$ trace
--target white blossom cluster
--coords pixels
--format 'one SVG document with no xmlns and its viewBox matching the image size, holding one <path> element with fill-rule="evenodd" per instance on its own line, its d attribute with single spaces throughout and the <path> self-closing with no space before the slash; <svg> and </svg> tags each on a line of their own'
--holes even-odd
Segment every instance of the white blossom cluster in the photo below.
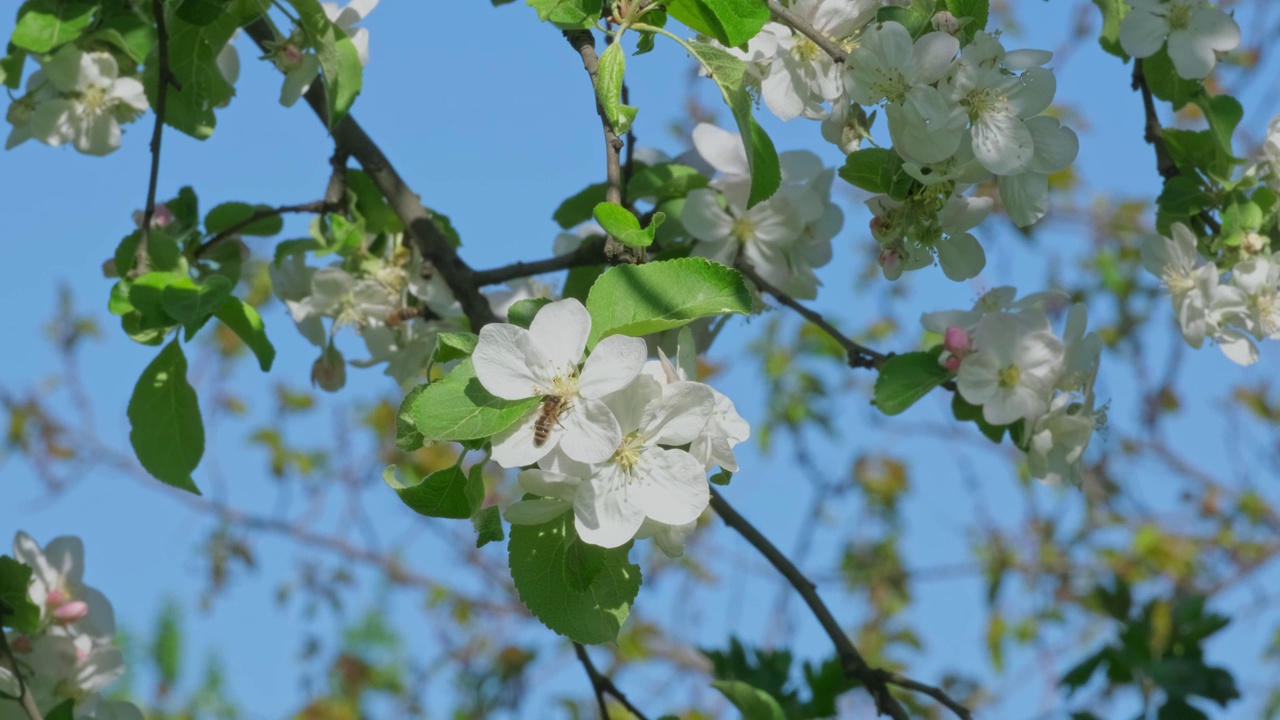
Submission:
<svg viewBox="0 0 1280 720">
<path fill-rule="evenodd" d="M 1205 79 L 1213 70 L 1220 54 L 1235 50 L 1240 45 L 1241 37 L 1239 26 L 1232 17 L 1205 0 L 1125 0 L 1130 8 L 1120 25 L 1119 38 L 1123 50 L 1136 58 L 1147 58 L 1167 46 L 1167 52 L 1176 72 L 1183 78 L 1197 80 Z"/>
<path fill-rule="evenodd" d="M 133 122 L 149 107 L 141 81 L 133 76 L 121 76 L 116 59 L 108 52 L 85 52 L 72 45 L 66 45 L 45 60 L 40 69 L 28 76 L 25 94 L 11 102 L 5 117 L 12 126 L 5 148 L 10 149 L 32 138 L 52 146 L 69 144 L 82 153 L 102 156 L 120 147 L 122 132 L 121 125 Z"/>
<path fill-rule="evenodd" d="M 703 122 L 694 128 L 692 139 L 702 167 L 712 178 L 710 187 L 689 192 L 679 220 L 695 241 L 692 253 L 733 267 L 740 259 L 746 262 L 767 282 L 792 296 L 804 299 L 815 298 L 820 284 L 814 270 L 827 264 L 832 258 L 831 239 L 843 228 L 843 212 L 830 198 L 835 169 L 823 167 L 820 157 L 810 151 L 788 151 L 779 154 L 783 184 L 773 197 L 747 209 L 751 178 L 747 155 L 740 135 Z"/>
<path fill-rule="evenodd" d="M 41 711 L 46 714 L 67 700 L 75 701 L 74 716 L 77 720 L 143 720 L 140 709 L 129 703 L 102 699 L 101 692 L 122 676 L 125 670 L 123 655 L 113 644 L 115 629 L 113 608 L 101 592 L 83 584 L 84 554 L 82 541 L 75 537 L 57 537 L 43 549 L 26 533 L 18 532 L 13 545 L 14 558 L 33 569 L 28 599 L 40 609 L 39 631 L 29 634 L 10 632 L 6 636 L 22 677 Z M 0 662 L 0 692 L 16 698 L 19 690 L 18 680 L 10 668 Z M 17 701 L 0 699 L 0 720 L 26 720 L 27 714 Z"/>
<path fill-rule="evenodd" d="M 1101 339 L 1094 333 L 1086 332 L 1087 316 L 1083 303 L 1070 307 L 1062 336 L 1055 333 L 1043 306 L 1065 300 L 1065 295 L 1053 292 L 1036 293 L 1018 301 L 1013 287 L 998 287 L 983 295 L 972 310 L 925 313 L 920 320 L 925 328 L 944 337 L 944 349 L 939 361 L 956 374 L 957 390 L 966 402 L 981 407 L 984 421 L 998 427 L 1023 421 L 1023 443 L 1032 476 L 1053 483 L 1080 483 L 1080 460 L 1103 413 L 1095 409 L 1094 384 L 1100 361 Z"/>
<path fill-rule="evenodd" d="M 710 501 L 707 472 L 717 466 L 732 471 L 738 469 L 732 448 L 748 438 L 749 428 L 729 399 L 707 385 L 693 381 L 692 353 L 683 347 L 676 355 L 691 358 L 677 369 L 663 354 L 658 361 L 648 361 L 645 340 L 614 335 L 600 340 L 583 361 L 591 326 L 591 316 L 578 300 L 566 299 L 542 306 L 527 330 L 512 324 L 491 324 L 482 328 L 472 358 L 477 378 L 489 393 L 509 401 L 539 397 L 541 402 L 524 417 L 492 438 L 492 459 L 505 468 L 524 468 L 517 477 L 522 490 L 539 497 L 513 503 L 504 514 L 512 524 L 537 524 L 571 511 L 579 536 L 588 543 L 613 548 L 639 537 L 653 537 L 663 552 L 675 557 L 683 553 L 684 540 Z"/>
<path fill-rule="evenodd" d="M 1055 76 L 1045 66 L 1053 54 L 1039 50 L 1006 51 L 996 34 L 979 33 L 962 49 L 956 36 L 962 28 L 954 16 L 944 12 L 933 17 L 934 30 L 913 41 L 909 30 L 899 23 L 873 21 L 879 0 L 798 0 L 790 8 L 849 54 L 841 66 L 811 40 L 776 22 L 770 24 L 737 55 L 753 64 L 765 105 L 783 120 L 801 116 L 823 121 L 823 136 L 846 152 L 858 149 L 866 134 L 855 106 L 883 106 L 894 151 L 904 160 L 904 170 L 924 187 L 902 201 L 879 195 L 867 201 L 874 214 L 873 233 L 880 245 L 878 260 L 889 280 L 938 261 L 949 278 L 960 281 L 974 277 L 985 266 L 985 253 L 968 230 L 983 220 L 995 202 L 962 195 L 971 185 L 997 177 L 1000 200 L 1011 219 L 1021 228 L 1033 224 L 1048 211 L 1049 175 L 1070 166 L 1079 151 L 1076 133 L 1045 113 L 1057 90 Z"/>
<path fill-rule="evenodd" d="M 1259 357 L 1255 342 L 1280 337 L 1280 261 L 1269 252 L 1267 238 L 1255 232 L 1247 232 L 1241 244 L 1241 258 L 1229 271 L 1228 277 L 1214 264 L 1203 259 L 1198 251 L 1196 234 L 1183 224 L 1172 224 L 1172 238 L 1151 235 L 1141 247 L 1141 258 L 1146 269 L 1160 279 L 1162 287 L 1168 292 L 1184 339 L 1193 348 L 1200 348 L 1206 339 L 1212 339 L 1229 359 L 1241 365 L 1252 365 Z"/>
<path fill-rule="evenodd" d="M 309 88 L 320 72 L 320 61 L 302 28 L 296 25 L 287 37 L 271 46 L 266 58 L 270 60 L 285 76 L 279 101 L 284 107 L 291 107 Z M 356 49 L 362 66 L 368 64 L 368 29 L 354 27 L 377 6 L 380 0 L 352 0 L 341 8 L 334 2 L 320 3 L 330 21 L 350 37 Z"/>
</svg>

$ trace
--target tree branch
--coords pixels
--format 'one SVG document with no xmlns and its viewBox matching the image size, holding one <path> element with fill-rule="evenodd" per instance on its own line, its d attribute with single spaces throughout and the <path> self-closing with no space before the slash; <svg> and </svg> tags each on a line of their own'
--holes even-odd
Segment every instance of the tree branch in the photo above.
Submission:
<svg viewBox="0 0 1280 720">
<path fill-rule="evenodd" d="M 767 4 L 772 15 L 779 21 L 807 37 L 837 62 L 842 63 L 847 59 L 848 53 L 837 45 L 833 40 L 828 37 L 810 23 L 786 7 L 773 0 L 769 0 Z"/>
<path fill-rule="evenodd" d="M 155 119 L 150 146 L 151 158 L 148 188 L 138 244 L 135 253 L 135 264 L 132 273 L 135 276 L 143 274 L 148 270 L 148 250 L 151 225 L 155 212 L 163 130 L 169 85 L 179 86 L 169 66 L 168 47 L 168 35 L 163 0 L 152 0 L 152 11 L 156 22 L 158 67 L 156 105 L 154 109 Z"/>
<path fill-rule="evenodd" d="M 887 683 L 930 696 L 943 705 L 962 720 L 972 720 L 973 716 L 968 709 L 953 699 L 942 689 L 924 684 L 904 677 L 898 674 L 885 671 L 879 671 Z"/>
<path fill-rule="evenodd" d="M 831 337 L 847 352 L 849 365 L 854 368 L 878 368 L 889 356 L 866 347 L 849 338 L 824 319 L 822 315 L 814 311 L 766 281 L 748 264 L 741 262 L 736 267 L 763 291 L 772 296 L 784 305 L 792 309 Z"/>
<path fill-rule="evenodd" d="M 591 682 L 600 712 L 600 720 L 611 720 L 606 701 L 606 694 L 614 697 L 632 715 L 639 720 L 647 720 L 646 716 L 627 699 L 610 678 L 602 674 L 596 669 L 585 648 L 582 644 L 575 642 L 573 646 L 578 659 L 583 666 Z"/>
<path fill-rule="evenodd" d="M 7 660 L 19 685 L 19 695 L 17 699 L 30 720 L 45 720 L 34 698 L 19 669 L 17 660 L 12 651 L 5 633 L 0 630 L 0 659 Z M 13 609 L 6 603 L 0 600 L 0 619 L 12 613 Z"/>
<path fill-rule="evenodd" d="M 1152 92 L 1145 78 L 1142 59 L 1135 58 L 1131 88 L 1140 92 L 1143 102 L 1145 119 L 1144 132 L 1144 140 L 1153 147 L 1156 158 L 1157 171 L 1166 180 L 1183 174 L 1170 154 L 1163 137 L 1163 128 L 1160 122 Z M 1195 216 L 1216 234 L 1221 232 L 1221 224 L 1207 210 L 1203 210 Z"/>
<path fill-rule="evenodd" d="M 474 271 L 463 261 L 421 200 L 407 185 L 381 149 L 367 134 L 352 115 L 348 114 L 331 130 L 337 149 L 355 158 L 382 194 L 386 197 L 391 208 L 404 224 L 407 237 L 418 247 L 423 257 L 435 267 L 461 305 L 471 324 L 473 331 L 497 319 L 483 294 L 474 281 Z M 245 26 L 245 31 L 264 52 L 268 51 L 267 44 L 276 40 L 275 31 L 267 20 L 260 18 Z M 323 83 L 315 82 L 304 97 L 322 122 L 329 123 Z"/>
<path fill-rule="evenodd" d="M 583 242 L 574 252 L 538 261 L 518 262 L 489 270 L 476 271 L 474 277 L 477 287 L 502 283 L 511 280 L 583 266 L 606 264 L 607 260 L 604 249 L 605 243 L 597 239 Z"/>
<path fill-rule="evenodd" d="M 229 226 L 198 246 L 194 252 L 194 256 L 198 258 L 207 252 L 215 245 L 230 237 L 237 235 L 243 229 L 263 219 L 289 213 L 313 213 L 317 214 L 331 211 L 337 208 L 329 205 L 327 200 L 291 205 L 285 205 L 274 208 L 265 208 L 256 211 L 243 220 Z"/>
<path fill-rule="evenodd" d="M 737 531 L 775 567 L 799 593 L 834 644 L 846 678 L 859 681 L 873 697 L 879 714 L 888 715 L 896 720 L 910 720 L 906 711 L 891 693 L 883 673 L 870 667 L 842 629 L 816 591 L 815 585 L 775 546 L 750 523 L 732 508 L 716 490 L 711 488 L 711 505 L 728 526 Z"/>
</svg>

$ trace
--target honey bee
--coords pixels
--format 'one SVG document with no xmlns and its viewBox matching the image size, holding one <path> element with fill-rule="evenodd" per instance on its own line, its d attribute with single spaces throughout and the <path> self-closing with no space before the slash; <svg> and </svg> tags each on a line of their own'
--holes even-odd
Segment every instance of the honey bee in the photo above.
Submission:
<svg viewBox="0 0 1280 720">
<path fill-rule="evenodd" d="M 421 314 L 420 308 L 414 307 L 406 307 L 393 311 L 386 317 L 385 322 L 386 326 L 390 328 L 395 328 Z"/>
<path fill-rule="evenodd" d="M 538 417 L 534 425 L 534 447 L 542 447 L 546 442 L 554 425 L 558 424 L 560 416 L 568 409 L 569 405 L 566 399 L 558 395 L 547 395 L 542 399 Z"/>
</svg>

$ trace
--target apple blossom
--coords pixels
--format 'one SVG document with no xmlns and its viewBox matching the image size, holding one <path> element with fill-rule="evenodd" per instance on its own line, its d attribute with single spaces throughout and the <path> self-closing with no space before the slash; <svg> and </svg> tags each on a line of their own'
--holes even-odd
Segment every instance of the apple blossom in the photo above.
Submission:
<svg viewBox="0 0 1280 720">
<path fill-rule="evenodd" d="M 23 531 L 16 535 L 13 545 L 14 558 L 32 568 L 33 574 L 29 594 L 31 601 L 41 609 L 42 624 L 61 621 L 51 632 L 63 634 L 84 634 L 96 639 L 110 638 L 115 632 L 114 612 L 110 604 L 102 593 L 83 584 L 84 550 L 82 541 L 78 537 L 66 536 L 55 538 L 42 549 L 37 542 Z M 58 611 L 69 605 L 74 610 L 74 617 L 58 618 Z"/>
<path fill-rule="evenodd" d="M 984 317 L 973 336 L 977 350 L 961 361 L 957 376 L 957 389 L 968 403 L 982 406 L 985 420 L 994 425 L 1006 425 L 1021 419 L 1032 422 L 1046 411 L 1064 359 L 1063 343 L 1050 332 L 1047 318 L 1040 310 L 1026 310 L 1015 314 L 1000 314 Z"/>
<path fill-rule="evenodd" d="M 712 387 L 707 386 L 713 395 L 713 408 L 707 423 L 690 445 L 689 452 L 705 464 L 705 469 L 709 471 L 717 466 L 734 473 L 739 469 L 733 448 L 750 437 L 750 427 L 746 420 L 739 415 L 732 400 Z M 663 385 L 664 393 L 675 392 L 687 387 L 686 383 L 696 376 L 695 367 L 678 367 L 659 349 L 659 360 L 646 362 L 641 372 L 659 381 Z"/>
<path fill-rule="evenodd" d="M 1177 73 L 1184 78 L 1198 80 L 1207 77 L 1216 65 L 1218 54 L 1234 50 L 1240 43 L 1240 29 L 1233 18 L 1204 0 L 1126 0 L 1132 8 L 1121 23 L 1119 34 L 1120 43 L 1125 52 L 1137 58 L 1145 58 L 1157 53 L 1167 40 L 1168 54 Z"/>
<path fill-rule="evenodd" d="M 45 78 L 60 93 L 60 97 L 49 99 L 36 105 L 29 118 L 30 134 L 46 144 L 57 146 L 69 141 L 79 152 L 95 155 L 109 154 L 120 146 L 122 122 L 131 122 L 149 107 L 141 81 L 132 77 L 120 77 L 117 62 L 109 52 L 82 52 L 73 43 L 64 46 L 45 63 L 43 69 Z"/>
</svg>

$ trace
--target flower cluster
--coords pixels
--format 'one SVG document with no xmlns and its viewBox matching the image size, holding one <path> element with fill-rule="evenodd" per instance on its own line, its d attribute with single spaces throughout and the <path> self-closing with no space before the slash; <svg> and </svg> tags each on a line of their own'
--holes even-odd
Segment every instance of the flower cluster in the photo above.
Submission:
<svg viewBox="0 0 1280 720">
<path fill-rule="evenodd" d="M 136 77 L 121 76 L 116 59 L 108 52 L 86 52 L 67 44 L 46 60 L 40 69 L 28 77 L 25 94 L 12 102 L 6 114 L 7 121 L 13 126 L 6 143 L 6 150 L 33 138 L 52 146 L 70 144 L 78 151 L 92 155 L 106 155 L 121 146 L 122 125 L 134 121 L 149 107 L 142 84 Z"/>
<path fill-rule="evenodd" d="M 1102 414 L 1096 409 L 1093 386 L 1100 360 L 1101 340 L 1095 333 L 1086 333 L 1087 315 L 1082 303 L 1070 307 L 1062 336 L 1055 334 L 1043 306 L 1066 299 L 1056 292 L 1037 293 L 1017 301 L 1015 288 L 1000 287 L 983 294 L 972 310 L 926 313 L 921 320 L 925 328 L 945 338 L 940 362 L 956 374 L 956 386 L 963 401 L 981 408 L 984 421 L 992 426 L 1015 426 L 1014 441 L 1027 452 L 1031 475 L 1052 483 L 1080 483 L 1080 459 Z"/>
<path fill-rule="evenodd" d="M 511 324 L 491 324 L 482 328 L 472 357 L 477 378 L 492 395 L 513 401 L 539 397 L 539 404 L 520 420 L 492 438 L 492 458 L 505 468 L 536 466 L 519 472 L 520 488 L 539 497 L 514 503 L 506 512 L 508 521 L 518 524 L 540 523 L 572 510 L 578 535 L 587 543 L 616 548 L 637 537 L 654 537 L 660 548 L 673 557 L 683 552 L 683 540 L 709 502 L 708 471 L 718 465 L 730 471 L 737 468 L 732 448 L 747 438 L 750 430 L 729 399 L 704 384 L 691 380 L 692 367 L 677 368 L 665 357 L 647 362 L 646 342 L 638 337 L 610 336 L 599 341 L 583 362 L 592 318 L 579 301 L 567 298 L 541 307 L 527 330 Z"/>
<path fill-rule="evenodd" d="M 1268 240 L 1255 232 L 1248 232 L 1241 244 L 1241 259 L 1231 268 L 1227 280 L 1215 264 L 1205 261 L 1198 252 L 1196 235 L 1185 225 L 1176 222 L 1172 227 L 1172 239 L 1154 235 L 1146 240 L 1141 249 L 1142 261 L 1147 270 L 1160 279 L 1162 285 L 1169 294 L 1183 337 L 1190 346 L 1200 349 L 1206 338 L 1213 340 L 1228 358 L 1241 365 L 1250 365 L 1258 360 L 1258 351 L 1254 341 L 1280 337 L 1280 264 L 1267 250 Z"/>
<path fill-rule="evenodd" d="M 14 557 L 33 570 L 28 599 L 40 609 L 39 630 L 29 634 L 10 633 L 7 637 L 23 679 L 42 712 L 47 714 L 66 700 L 74 701 L 76 719 L 95 718 L 102 720 L 142 720 L 143 714 L 131 703 L 103 700 L 100 693 L 125 673 L 123 654 L 112 645 L 115 629 L 113 609 L 102 593 L 83 584 L 84 556 L 82 541 L 74 537 L 57 537 L 43 549 L 27 534 L 19 532 L 14 541 Z M 10 668 L 0 663 L 0 691 L 15 697 L 19 691 L 18 681 Z M 16 702 L 0 700 L 0 718 L 25 718 L 26 714 Z"/>
<path fill-rule="evenodd" d="M 291 107 L 308 90 L 320 71 L 320 62 L 301 26 L 295 26 L 292 32 L 284 39 L 272 45 L 267 56 L 285 76 L 279 101 L 284 107 Z M 361 64 L 366 65 L 368 61 L 368 29 L 354 27 L 378 5 L 379 0 L 352 0 L 341 9 L 336 3 L 328 2 L 320 4 L 330 21 L 349 36 L 357 51 Z"/>
<path fill-rule="evenodd" d="M 695 241 L 693 253 L 732 267 L 740 259 L 750 264 L 763 279 L 781 290 L 801 299 L 815 298 L 819 282 L 814 271 L 832 260 L 831 240 L 843 226 L 843 212 L 830 199 L 835 170 L 823 167 L 820 158 L 809 151 L 790 151 L 779 154 L 783 185 L 773 197 L 748 209 L 750 173 L 746 152 L 740 135 L 703 122 L 693 129 L 693 141 L 699 157 L 716 172 L 710 188 L 690 191 L 679 220 Z"/>
<path fill-rule="evenodd" d="M 1241 39 L 1240 29 L 1232 17 L 1204 0 L 1125 0 L 1131 8 L 1120 24 L 1119 37 L 1122 50 L 1136 58 L 1145 58 L 1154 55 L 1167 44 L 1167 52 L 1176 72 L 1183 78 L 1195 80 L 1206 78 L 1215 67 L 1219 54 L 1229 52 L 1239 46 Z"/>
</svg>

